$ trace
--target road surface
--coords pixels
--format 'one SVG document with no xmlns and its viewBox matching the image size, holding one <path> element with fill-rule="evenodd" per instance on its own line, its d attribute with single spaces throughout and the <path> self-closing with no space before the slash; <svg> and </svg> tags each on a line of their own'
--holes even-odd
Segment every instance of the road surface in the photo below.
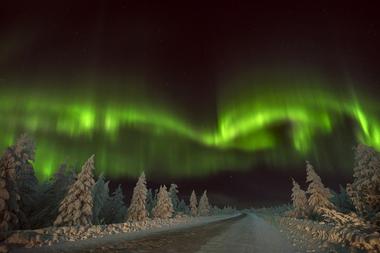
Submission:
<svg viewBox="0 0 380 253">
<path fill-rule="evenodd" d="M 292 246 L 277 229 L 260 218 L 253 214 L 246 214 L 226 220 L 214 222 L 204 225 L 199 225 L 191 228 L 173 229 L 158 233 L 154 233 L 144 236 L 132 238 L 120 235 L 118 240 L 110 241 L 99 239 L 98 243 L 89 247 L 60 247 L 44 248 L 43 252 L 73 252 L 98 253 L 102 252 L 117 253 L 203 253 L 222 253 L 226 252 L 243 253 L 296 253 L 297 251 Z M 75 242 L 70 242 L 71 246 L 75 246 Z"/>
</svg>

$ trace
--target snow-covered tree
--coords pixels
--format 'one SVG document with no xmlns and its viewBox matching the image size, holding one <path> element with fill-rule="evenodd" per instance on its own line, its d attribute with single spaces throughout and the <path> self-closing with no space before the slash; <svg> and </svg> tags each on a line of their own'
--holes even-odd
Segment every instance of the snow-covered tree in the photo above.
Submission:
<svg viewBox="0 0 380 253">
<path fill-rule="evenodd" d="M 103 221 L 102 223 L 108 224 L 119 223 L 123 222 L 127 213 L 127 209 L 124 202 L 124 196 L 120 184 L 117 189 L 112 193 L 112 196 L 107 199 L 106 203 L 102 209 L 100 213 L 101 220 Z"/>
<path fill-rule="evenodd" d="M 295 213 L 296 216 L 301 217 L 305 217 L 308 215 L 309 205 L 308 207 L 308 202 L 305 191 L 301 189 L 299 184 L 293 179 L 292 182 L 293 184 L 291 198 L 292 198 L 292 202 Z"/>
<path fill-rule="evenodd" d="M 31 163 L 29 162 L 34 160 L 35 152 L 35 146 L 33 140 L 24 134 L 17 139 L 15 144 L 6 149 L 2 160 L 3 162 L 2 169 L 4 172 L 5 188 L 7 189 L 9 197 L 5 206 L 9 209 L 10 213 L 13 214 L 11 223 L 8 223 L 8 227 L 12 224 L 12 229 L 19 228 L 30 228 L 30 223 L 27 216 L 30 216 L 36 201 L 38 180 L 34 175 L 34 171 Z M 9 216 L 8 214 L 5 220 L 8 220 Z"/>
<path fill-rule="evenodd" d="M 359 144 L 355 149 L 355 153 L 354 182 L 347 186 L 347 193 L 349 194 L 356 209 L 361 216 L 380 226 L 380 155 L 372 148 L 362 144 Z"/>
<path fill-rule="evenodd" d="M 198 214 L 198 204 L 197 197 L 194 190 L 193 190 L 190 197 L 190 212 L 192 216 L 197 216 Z"/>
<path fill-rule="evenodd" d="M 157 201 L 156 205 L 153 210 L 153 217 L 156 218 L 160 218 L 164 219 L 172 217 L 174 212 L 171 199 L 170 199 L 166 186 L 164 185 L 165 186 L 161 186 L 159 191 L 157 195 Z"/>
<path fill-rule="evenodd" d="M 146 207 L 147 193 L 146 180 L 144 172 L 142 172 L 135 187 L 133 191 L 133 194 L 130 206 L 128 210 L 128 215 L 127 220 L 130 221 L 142 221 L 146 219 L 148 215 Z"/>
<path fill-rule="evenodd" d="M 100 224 L 101 222 L 100 212 L 106 204 L 107 201 L 109 197 L 109 181 L 105 182 L 103 174 L 100 174 L 93 188 L 92 194 L 93 198 L 93 207 L 92 211 L 93 215 L 93 219 L 92 220 L 93 224 Z"/>
<path fill-rule="evenodd" d="M 31 222 L 32 227 L 37 228 L 52 226 L 55 219 L 58 215 L 59 204 L 60 204 L 68 190 L 68 189 L 73 183 L 75 181 L 76 175 L 73 168 L 69 168 L 66 163 L 62 163 L 59 167 L 57 171 L 49 181 L 45 182 L 39 186 L 39 198 L 35 206 L 43 207 L 35 210 L 32 215 Z"/>
<path fill-rule="evenodd" d="M 207 190 L 205 190 L 202 195 L 200 199 L 198 209 L 199 215 L 204 216 L 206 216 L 210 214 L 210 206 L 207 195 Z"/>
<path fill-rule="evenodd" d="M 173 182 L 170 186 L 169 191 L 169 195 L 171 199 L 173 206 L 174 211 L 177 212 L 178 212 L 179 199 L 178 196 L 178 186 L 175 184 Z"/>
<path fill-rule="evenodd" d="M 23 133 L 17 140 L 15 144 L 8 148 L 6 150 L 0 161 L 0 232 L 28 226 L 29 222 L 25 214 L 25 210 L 29 216 L 31 211 L 28 206 L 32 206 L 35 195 L 36 186 L 38 182 L 34 175 L 34 171 L 30 162 L 34 160 L 35 152 L 35 146 L 33 140 Z"/>
<path fill-rule="evenodd" d="M 92 214 L 93 203 L 92 190 L 95 183 L 93 176 L 94 166 L 94 155 L 92 155 L 85 163 L 75 182 L 71 185 L 65 197 L 60 204 L 59 213 L 54 223 L 55 226 L 87 225 L 92 223 Z"/>
<path fill-rule="evenodd" d="M 14 152 L 20 163 L 25 163 L 29 161 L 34 161 L 35 157 L 35 144 L 33 140 L 26 134 L 22 134 L 16 141 L 16 143 L 13 148 Z"/>
<path fill-rule="evenodd" d="M 310 183 L 308 184 L 307 194 L 309 194 L 308 203 L 311 210 L 314 213 L 320 214 L 320 211 L 317 209 L 321 207 L 326 208 L 335 209 L 335 207 L 330 200 L 331 199 L 332 195 L 329 189 L 324 186 L 321 180 L 321 179 L 316 173 L 312 165 L 307 161 L 306 164 L 307 177 L 306 182 Z"/>
<path fill-rule="evenodd" d="M 14 157 L 10 148 L 8 148 L 5 152 L 0 161 L 0 239 L 4 239 L 1 235 L 2 233 L 18 228 L 19 222 L 18 213 L 19 215 L 19 201 L 20 197 L 18 193 L 15 181 L 16 175 L 16 162 Z"/>
</svg>

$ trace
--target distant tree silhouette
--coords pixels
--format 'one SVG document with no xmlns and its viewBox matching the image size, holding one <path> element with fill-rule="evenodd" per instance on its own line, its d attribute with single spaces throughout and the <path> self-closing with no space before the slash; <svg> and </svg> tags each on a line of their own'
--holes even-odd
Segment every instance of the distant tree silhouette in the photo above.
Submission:
<svg viewBox="0 0 380 253">
<path fill-rule="evenodd" d="M 169 195 L 172 202 L 173 208 L 175 212 L 178 212 L 179 199 L 178 196 L 178 186 L 175 184 L 173 182 L 170 186 L 169 191 Z"/>
<path fill-rule="evenodd" d="M 155 197 L 152 189 L 150 187 L 147 192 L 147 197 L 146 206 L 148 214 L 148 216 L 152 217 L 152 211 L 155 205 Z"/>
<path fill-rule="evenodd" d="M 103 174 L 100 174 L 93 188 L 92 194 L 93 198 L 93 218 L 92 220 L 93 224 L 100 224 L 103 217 L 101 217 L 101 211 L 105 206 L 109 197 L 109 181 L 105 182 Z"/>
<path fill-rule="evenodd" d="M 115 223 L 119 223 L 123 222 L 127 214 L 127 207 L 125 206 L 124 197 L 120 184 L 118 187 L 107 200 L 105 204 L 100 212 L 99 216 L 101 217 L 101 223 L 110 224 Z"/>
<path fill-rule="evenodd" d="M 69 188 L 73 183 L 75 181 L 76 175 L 73 168 L 69 169 L 67 165 L 64 163 L 59 166 L 57 171 L 49 181 L 44 183 L 40 187 L 40 194 L 39 199 L 35 205 L 41 208 L 37 208 L 33 211 L 31 222 L 33 227 L 36 228 L 52 226 L 54 221 L 58 215 L 59 205 L 67 193 Z"/>
</svg>

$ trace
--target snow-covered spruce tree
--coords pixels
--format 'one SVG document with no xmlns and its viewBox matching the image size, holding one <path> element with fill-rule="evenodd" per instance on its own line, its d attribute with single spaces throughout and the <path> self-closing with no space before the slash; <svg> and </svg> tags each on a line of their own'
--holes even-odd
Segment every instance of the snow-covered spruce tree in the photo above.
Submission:
<svg viewBox="0 0 380 253">
<path fill-rule="evenodd" d="M 204 216 L 206 216 L 210 214 L 210 206 L 207 195 L 207 190 L 205 190 L 202 195 L 200 199 L 198 209 L 199 215 Z"/>
<path fill-rule="evenodd" d="M 33 140 L 26 134 L 23 134 L 17 139 L 15 144 L 7 149 L 7 150 L 15 160 L 15 166 L 14 189 L 19 196 L 19 200 L 17 204 L 19 210 L 17 215 L 19 220 L 18 228 L 30 228 L 30 224 L 29 219 L 34 208 L 36 207 L 35 204 L 38 197 L 38 193 L 37 189 L 38 185 L 38 181 L 34 174 L 34 170 L 30 161 L 34 161 L 35 153 L 35 145 Z"/>
<path fill-rule="evenodd" d="M 198 204 L 197 197 L 194 190 L 193 190 L 190 197 L 190 212 L 192 216 L 197 216 L 198 214 Z"/>
<path fill-rule="evenodd" d="M 71 185 L 67 193 L 61 203 L 60 202 L 59 213 L 54 223 L 55 226 L 65 226 L 82 225 L 86 225 L 91 224 L 92 220 L 92 213 L 93 203 L 92 190 L 95 183 L 93 176 L 94 166 L 94 155 L 92 155 L 85 163 L 75 182 Z"/>
<path fill-rule="evenodd" d="M 135 187 L 133 191 L 133 194 L 130 206 L 128 210 L 127 219 L 129 221 L 141 221 L 146 220 L 146 219 L 148 215 L 146 207 L 147 191 L 145 174 L 142 172 Z"/>
<path fill-rule="evenodd" d="M 354 182 L 347 186 L 347 191 L 351 198 L 355 207 L 359 214 L 361 216 L 368 220 L 372 223 L 380 226 L 380 154 L 375 151 L 374 149 L 363 144 L 359 144 L 355 149 L 355 153 Z"/>
<path fill-rule="evenodd" d="M 355 149 L 354 183 L 347 185 L 347 192 L 351 199 L 359 215 L 371 223 L 380 227 L 380 154 L 378 153 L 372 148 L 362 144 L 359 144 Z"/>
<path fill-rule="evenodd" d="M 106 203 L 100 212 L 100 216 L 103 221 L 103 223 L 108 224 L 119 223 L 123 222 L 127 213 L 127 209 L 124 202 L 124 196 L 120 184 L 117 189 L 112 193 L 112 196 L 107 199 Z"/>
<path fill-rule="evenodd" d="M 54 221 L 58 214 L 59 205 L 65 196 L 69 188 L 73 183 L 75 181 L 76 175 L 73 168 L 69 168 L 66 163 L 62 163 L 59 167 L 57 171 L 49 181 L 45 182 L 39 186 L 40 188 L 39 200 L 37 202 L 36 206 L 42 207 L 34 211 L 32 215 L 31 222 L 32 227 L 37 228 L 52 226 Z"/>
<path fill-rule="evenodd" d="M 313 166 L 307 161 L 306 160 L 306 165 L 307 177 L 306 182 L 310 183 L 308 184 L 307 194 L 309 194 L 308 203 L 312 213 L 317 214 L 321 214 L 321 212 L 317 209 L 321 207 L 326 208 L 335 209 L 335 207 L 331 201 L 329 200 L 332 196 L 332 195 L 329 189 L 324 186 L 322 182 L 320 177 L 318 176 L 314 170 Z"/>
<path fill-rule="evenodd" d="M 301 189 L 299 184 L 293 179 L 292 178 L 292 182 L 293 184 L 291 198 L 292 198 L 292 202 L 294 210 L 294 215 L 295 213 L 296 217 L 307 217 L 308 215 L 309 205 L 308 207 L 308 202 L 305 191 Z"/>
<path fill-rule="evenodd" d="M 34 175 L 34 171 L 30 162 L 34 160 L 35 150 L 34 142 L 28 136 L 24 134 L 17 139 L 16 144 L 6 149 L 6 150 L 0 161 L 0 232 L 21 228 L 29 227 L 29 222 L 24 212 L 25 210 L 29 216 L 31 211 L 27 205 L 27 204 L 32 205 L 36 194 L 36 186 L 38 182 Z M 19 185 L 22 187 L 20 191 Z"/>
<path fill-rule="evenodd" d="M 180 211 L 178 209 L 179 202 L 178 193 L 179 192 L 178 190 L 178 186 L 176 184 L 172 183 L 170 186 L 169 191 L 169 195 L 171 199 L 173 206 L 174 211 L 176 212 Z"/>
<path fill-rule="evenodd" d="M 16 162 L 10 148 L 8 148 L 3 155 L 0 160 L 0 239 L 4 239 L 4 233 L 11 230 L 18 228 L 19 222 L 18 213 L 19 215 L 19 201 L 20 197 L 17 191 L 15 180 L 16 175 L 15 174 Z"/>
<path fill-rule="evenodd" d="M 171 218 L 173 215 L 174 210 L 173 209 L 172 202 L 169 196 L 166 186 L 164 185 L 165 186 L 161 186 L 159 191 L 157 195 L 157 201 L 156 205 L 153 210 L 153 217 L 156 218 L 160 218 L 164 219 Z"/>
<path fill-rule="evenodd" d="M 95 224 L 101 224 L 102 220 L 102 217 L 100 217 L 100 213 L 102 209 L 106 204 L 107 201 L 109 197 L 109 181 L 105 182 L 103 174 L 100 174 L 94 186 L 92 191 L 93 201 L 93 206 L 92 210 L 93 216 L 92 223 Z"/>
</svg>

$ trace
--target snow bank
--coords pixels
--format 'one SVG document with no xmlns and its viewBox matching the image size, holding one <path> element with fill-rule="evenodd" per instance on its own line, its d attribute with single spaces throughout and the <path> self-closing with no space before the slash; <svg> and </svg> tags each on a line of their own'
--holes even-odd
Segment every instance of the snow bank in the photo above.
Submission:
<svg viewBox="0 0 380 253">
<path fill-rule="evenodd" d="M 239 214 L 233 215 L 210 216 L 202 217 L 197 217 L 183 216 L 167 219 L 149 219 L 145 221 L 137 222 L 129 222 L 117 224 L 104 225 L 84 226 L 56 227 L 51 227 L 43 229 L 18 231 L 11 234 L 6 240 L 6 244 L 12 248 L 12 252 L 53 252 L 56 250 L 62 250 L 70 252 L 74 249 L 83 248 L 87 248 L 107 242 L 117 241 L 121 239 L 133 239 L 174 229 L 182 229 L 218 221 L 232 218 L 238 216 Z"/>
<path fill-rule="evenodd" d="M 293 238 L 303 238 L 309 241 L 314 241 L 313 245 L 318 245 L 318 248 L 334 248 L 343 246 L 344 247 L 360 249 L 369 252 L 380 252 L 380 233 L 347 226 L 338 226 L 335 224 L 323 222 L 318 222 L 305 219 L 301 219 L 278 216 L 267 216 L 260 214 L 263 218 L 270 221 L 290 234 Z M 308 239 L 305 238 L 307 235 Z"/>
</svg>

